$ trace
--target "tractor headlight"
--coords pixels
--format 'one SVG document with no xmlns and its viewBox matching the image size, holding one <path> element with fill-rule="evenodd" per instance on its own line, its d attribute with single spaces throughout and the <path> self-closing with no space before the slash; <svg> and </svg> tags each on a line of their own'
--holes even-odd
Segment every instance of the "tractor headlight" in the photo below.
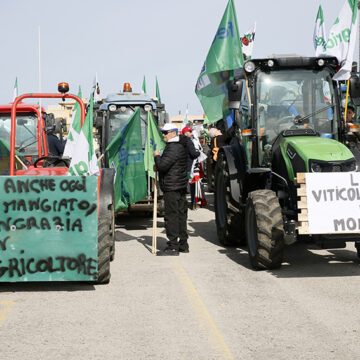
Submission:
<svg viewBox="0 0 360 360">
<path fill-rule="evenodd" d="M 271 59 L 269 59 L 267 63 L 268 67 L 273 67 L 274 65 L 274 61 Z"/>
<path fill-rule="evenodd" d="M 311 165 L 311 171 L 314 172 L 322 172 L 322 167 L 317 163 L 313 162 Z"/>
<path fill-rule="evenodd" d="M 323 67 L 325 63 L 324 59 L 319 59 L 318 58 L 317 63 L 319 67 Z"/>
<path fill-rule="evenodd" d="M 244 68 L 246 72 L 250 73 L 254 71 L 255 69 L 255 64 L 251 61 L 249 61 L 245 63 Z"/>
<path fill-rule="evenodd" d="M 109 111 L 116 111 L 117 108 L 116 105 L 113 104 L 109 105 L 109 109 L 108 107 Z"/>
<path fill-rule="evenodd" d="M 344 171 L 350 172 L 352 171 L 356 171 L 357 169 L 356 162 L 355 160 L 351 162 L 349 162 L 345 165 L 344 166 L 343 172 Z"/>
<path fill-rule="evenodd" d="M 152 110 L 152 106 L 150 104 L 146 104 L 145 106 L 144 104 L 144 110 L 148 112 Z"/>
</svg>

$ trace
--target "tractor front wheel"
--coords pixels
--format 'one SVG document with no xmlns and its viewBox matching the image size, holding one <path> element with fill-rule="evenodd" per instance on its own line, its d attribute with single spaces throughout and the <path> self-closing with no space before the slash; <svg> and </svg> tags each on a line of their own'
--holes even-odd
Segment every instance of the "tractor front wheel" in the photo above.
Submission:
<svg viewBox="0 0 360 360">
<path fill-rule="evenodd" d="M 246 206 L 245 223 L 246 236 L 247 240 L 249 257 L 252 265 L 255 269 L 272 269 L 280 267 L 283 259 L 284 241 L 284 237 L 283 222 L 280 204 L 275 192 L 268 190 L 258 190 L 249 193 Z"/>
</svg>

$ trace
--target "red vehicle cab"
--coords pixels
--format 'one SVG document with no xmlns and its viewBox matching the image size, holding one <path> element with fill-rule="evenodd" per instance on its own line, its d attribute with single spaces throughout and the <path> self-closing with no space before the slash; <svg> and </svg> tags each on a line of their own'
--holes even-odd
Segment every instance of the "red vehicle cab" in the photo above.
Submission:
<svg viewBox="0 0 360 360">
<path fill-rule="evenodd" d="M 11 109 L 11 116 L 10 123 L 6 123 L 8 129 L 10 124 L 10 132 L 7 136 L 8 141 L 10 137 L 10 175 L 48 176 L 54 176 L 67 175 L 68 169 L 66 161 L 59 158 L 53 157 L 48 155 L 47 144 L 44 124 L 44 120 L 36 106 L 30 105 L 26 105 L 19 102 L 26 98 L 60 98 L 64 100 L 66 98 L 71 98 L 75 100 L 80 104 L 81 112 L 81 127 L 85 118 L 85 106 L 82 100 L 78 97 L 74 95 L 63 92 L 56 94 L 49 93 L 27 94 L 21 95 L 15 99 L 13 103 L 9 105 Z M 16 160 L 20 161 L 18 154 L 24 155 L 30 161 L 30 165 L 20 170 L 15 164 Z M 50 160 L 52 166 L 46 167 Z M 61 84 L 59 84 L 59 91 L 62 91 Z M 37 118 L 33 115 L 35 111 Z M 30 123 L 32 127 L 29 128 Z"/>
</svg>

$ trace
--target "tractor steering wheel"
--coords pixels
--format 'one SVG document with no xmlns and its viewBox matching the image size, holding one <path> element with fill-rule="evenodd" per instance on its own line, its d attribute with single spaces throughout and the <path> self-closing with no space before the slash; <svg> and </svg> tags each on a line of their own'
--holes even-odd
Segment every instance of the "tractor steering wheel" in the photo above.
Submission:
<svg viewBox="0 0 360 360">
<path fill-rule="evenodd" d="M 46 167 L 55 167 L 59 164 L 63 163 L 66 166 L 64 167 L 69 167 L 69 166 L 68 162 L 64 159 L 54 156 L 43 156 L 45 157 L 41 157 L 36 160 L 33 165 L 36 169 L 39 162 L 44 160 L 44 164 L 48 159 L 48 164 L 51 166 L 43 166 Z"/>
<path fill-rule="evenodd" d="M 276 122 L 275 126 L 275 130 L 278 135 L 280 132 L 280 125 L 289 123 L 290 124 L 294 125 L 294 116 L 288 116 L 290 115 L 283 117 L 278 121 Z"/>
</svg>

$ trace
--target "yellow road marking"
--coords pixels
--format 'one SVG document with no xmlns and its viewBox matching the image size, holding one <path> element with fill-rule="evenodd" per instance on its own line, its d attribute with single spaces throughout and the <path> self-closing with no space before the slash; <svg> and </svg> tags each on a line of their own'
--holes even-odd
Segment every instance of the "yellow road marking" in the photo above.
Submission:
<svg viewBox="0 0 360 360">
<path fill-rule="evenodd" d="M 15 301 L 9 300 L 5 300 L 0 302 L 0 326 L 2 326 L 6 320 L 6 319 L 8 315 L 11 311 L 14 305 L 15 305 Z"/>
<path fill-rule="evenodd" d="M 181 263 L 178 258 L 173 258 L 174 262 L 178 271 L 175 272 L 192 307 L 195 314 L 198 319 L 200 324 L 204 330 L 208 337 L 208 340 L 213 349 L 220 358 L 225 359 L 234 359 L 234 358 L 224 339 L 207 309 L 195 287 L 192 283 Z"/>
</svg>

